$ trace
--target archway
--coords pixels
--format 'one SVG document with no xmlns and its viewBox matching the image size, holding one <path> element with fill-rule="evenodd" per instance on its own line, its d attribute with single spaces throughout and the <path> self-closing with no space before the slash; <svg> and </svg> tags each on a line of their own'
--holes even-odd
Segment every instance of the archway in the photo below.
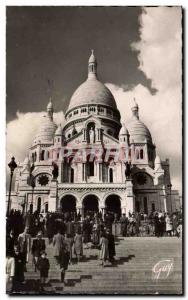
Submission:
<svg viewBox="0 0 188 300">
<path fill-rule="evenodd" d="M 109 213 L 116 214 L 118 219 L 121 215 L 121 204 L 120 197 L 117 195 L 113 194 L 111 195 L 110 195 L 106 198 L 105 203 L 105 209 L 107 213 Z"/>
<path fill-rule="evenodd" d="M 92 216 L 99 211 L 98 202 L 98 197 L 94 195 L 88 195 L 83 199 L 83 203 L 84 215 L 85 216 L 88 214 Z"/>
<path fill-rule="evenodd" d="M 61 211 L 64 213 L 72 213 L 76 212 L 76 198 L 72 195 L 66 195 L 61 199 L 60 203 Z"/>
</svg>

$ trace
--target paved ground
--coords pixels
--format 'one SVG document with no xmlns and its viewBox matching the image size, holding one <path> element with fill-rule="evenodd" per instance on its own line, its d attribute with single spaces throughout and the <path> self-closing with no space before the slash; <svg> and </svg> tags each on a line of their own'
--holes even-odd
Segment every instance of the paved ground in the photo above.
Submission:
<svg viewBox="0 0 188 300">
<path fill-rule="evenodd" d="M 84 249 L 84 258 L 78 265 L 75 260 L 72 266 L 71 264 L 66 273 L 66 283 L 65 285 L 60 282 L 60 275 L 55 265 L 52 246 L 50 245 L 47 246 L 47 251 L 51 266 L 49 274 L 49 280 L 42 293 L 39 289 L 39 272 L 35 273 L 30 259 L 27 273 L 25 273 L 26 281 L 23 291 L 28 294 L 36 293 L 59 294 L 149 294 L 182 294 L 182 254 L 181 239 L 174 237 L 164 237 L 160 238 L 152 237 L 133 237 L 131 238 L 119 238 L 116 242 L 116 254 L 114 266 L 109 263 L 103 268 L 98 259 L 99 250 L 95 249 Z"/>
</svg>

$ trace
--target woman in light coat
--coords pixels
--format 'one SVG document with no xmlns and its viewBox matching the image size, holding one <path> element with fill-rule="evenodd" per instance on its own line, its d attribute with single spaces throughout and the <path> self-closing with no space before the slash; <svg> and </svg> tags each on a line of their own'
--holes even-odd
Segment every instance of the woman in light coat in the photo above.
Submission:
<svg viewBox="0 0 188 300">
<path fill-rule="evenodd" d="M 83 255 L 83 237 L 80 230 L 78 228 L 78 230 L 74 238 L 74 252 L 77 258 L 78 263 L 80 261 L 80 257 L 84 256 Z"/>
<path fill-rule="evenodd" d="M 165 220 L 166 224 L 166 229 L 167 235 L 170 235 L 171 237 L 172 229 L 172 221 L 168 214 L 167 215 Z"/>
<path fill-rule="evenodd" d="M 100 245 L 100 252 L 99 257 L 102 262 L 102 266 L 104 267 L 105 263 L 105 261 L 109 259 L 109 255 L 108 240 L 105 233 L 103 232 L 101 235 L 100 242 L 99 247 Z"/>
</svg>

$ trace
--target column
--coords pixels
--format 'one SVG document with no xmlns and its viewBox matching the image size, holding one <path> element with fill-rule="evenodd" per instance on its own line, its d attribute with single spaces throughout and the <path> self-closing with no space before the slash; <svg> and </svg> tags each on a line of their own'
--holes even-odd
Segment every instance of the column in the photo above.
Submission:
<svg viewBox="0 0 188 300">
<path fill-rule="evenodd" d="M 83 142 L 86 142 L 87 138 L 86 135 L 86 129 L 84 127 L 83 132 Z"/>
<path fill-rule="evenodd" d="M 52 180 L 50 186 L 50 192 L 48 200 L 48 208 L 49 212 L 55 212 L 58 208 L 58 184 L 57 180 Z"/>
<path fill-rule="evenodd" d="M 135 203 L 134 203 L 135 201 L 133 191 L 133 187 L 132 180 L 126 180 L 126 200 L 127 216 L 129 212 L 132 213 L 134 212 L 135 208 Z"/>
</svg>

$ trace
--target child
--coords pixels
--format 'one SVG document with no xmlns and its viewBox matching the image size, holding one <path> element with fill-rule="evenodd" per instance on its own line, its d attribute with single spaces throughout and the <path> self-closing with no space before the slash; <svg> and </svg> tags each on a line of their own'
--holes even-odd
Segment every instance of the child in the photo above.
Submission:
<svg viewBox="0 0 188 300">
<path fill-rule="evenodd" d="M 45 251 L 42 251 L 41 257 L 39 258 L 38 262 L 37 266 L 38 264 L 38 268 L 40 271 L 40 275 L 41 287 L 43 290 L 43 287 L 46 282 L 46 278 L 48 278 L 48 273 L 50 266 L 49 261 L 47 257 L 47 255 Z"/>
</svg>

